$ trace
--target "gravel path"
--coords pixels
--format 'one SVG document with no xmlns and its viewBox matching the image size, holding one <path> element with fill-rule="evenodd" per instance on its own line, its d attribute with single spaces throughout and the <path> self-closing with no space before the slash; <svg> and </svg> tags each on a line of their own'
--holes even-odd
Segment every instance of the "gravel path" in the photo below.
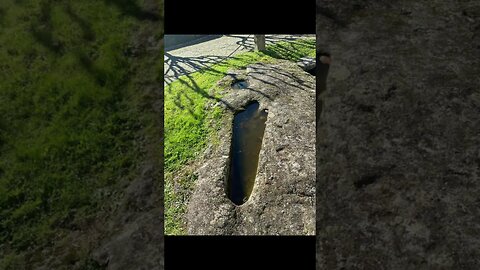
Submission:
<svg viewBox="0 0 480 270">
<path fill-rule="evenodd" d="M 165 51 L 164 59 L 165 81 L 166 84 L 170 83 L 180 76 L 192 73 L 201 69 L 215 64 L 239 53 L 254 50 L 254 42 L 253 35 L 224 35 L 222 37 L 195 44 L 193 41 L 191 45 L 168 51 Z M 315 35 L 266 35 L 266 41 L 267 45 L 280 41 L 285 41 L 308 37 L 315 38 Z"/>
</svg>

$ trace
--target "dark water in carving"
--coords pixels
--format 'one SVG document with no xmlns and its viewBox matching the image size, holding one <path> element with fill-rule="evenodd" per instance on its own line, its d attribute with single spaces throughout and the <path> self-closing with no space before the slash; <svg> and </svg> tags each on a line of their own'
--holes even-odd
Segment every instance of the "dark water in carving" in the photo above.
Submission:
<svg viewBox="0 0 480 270">
<path fill-rule="evenodd" d="M 317 71 L 316 67 L 308 70 L 307 71 L 308 73 L 314 76 L 316 76 Z"/>
<path fill-rule="evenodd" d="M 238 81 L 232 84 L 232 88 L 235 89 L 244 89 L 248 87 L 248 83 L 246 81 L 242 80 Z"/>
<path fill-rule="evenodd" d="M 240 205 L 247 201 L 252 191 L 256 175 L 260 151 L 265 128 L 265 124 L 268 113 L 259 109 L 259 103 L 255 102 L 247 106 L 245 111 L 239 113 L 234 117 L 232 142 L 231 151 L 231 161 L 228 181 L 227 182 L 227 192 L 228 196 L 236 205 Z"/>
</svg>

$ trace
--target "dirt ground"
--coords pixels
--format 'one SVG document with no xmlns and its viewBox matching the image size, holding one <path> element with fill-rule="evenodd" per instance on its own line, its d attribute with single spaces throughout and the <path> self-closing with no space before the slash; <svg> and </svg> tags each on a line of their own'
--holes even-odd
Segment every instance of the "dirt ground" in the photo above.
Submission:
<svg viewBox="0 0 480 270">
<path fill-rule="evenodd" d="M 332 61 L 326 83 L 327 88 L 318 99 L 323 102 L 317 132 L 317 269 L 478 269 L 480 265 L 480 177 L 480 89 L 480 58 L 480 4 L 476 1 L 337 1 L 317 0 L 317 49 L 331 54 Z"/>
</svg>

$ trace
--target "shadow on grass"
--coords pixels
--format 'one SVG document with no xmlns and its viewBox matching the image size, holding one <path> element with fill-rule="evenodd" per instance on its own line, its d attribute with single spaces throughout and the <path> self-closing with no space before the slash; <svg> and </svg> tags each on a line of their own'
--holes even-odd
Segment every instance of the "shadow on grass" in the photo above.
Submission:
<svg viewBox="0 0 480 270">
<path fill-rule="evenodd" d="M 31 26 L 31 27 L 30 31 L 34 39 L 44 47 L 51 51 L 52 52 L 57 55 L 60 55 L 64 53 L 64 44 L 53 36 L 52 32 L 49 28 L 49 26 L 40 27 L 36 26 Z"/>
<path fill-rule="evenodd" d="M 225 35 L 227 36 L 236 38 L 240 39 L 235 43 L 240 47 L 245 50 L 253 51 L 255 49 L 254 36 L 252 35 L 247 36 L 241 35 Z M 280 41 L 295 41 L 296 39 L 295 37 L 291 36 L 286 36 L 270 35 L 266 35 L 265 40 L 266 46 L 272 45 Z"/>
<path fill-rule="evenodd" d="M 55 37 L 53 33 L 54 31 L 51 17 L 53 1 L 48 0 L 43 0 L 40 4 L 40 11 L 36 20 L 33 20 L 30 26 L 30 31 L 34 39 L 45 48 L 58 56 L 64 55 L 66 49 L 67 49 L 62 41 Z M 80 66 L 89 74 L 93 77 L 98 85 L 102 87 L 106 85 L 108 78 L 108 74 L 106 71 L 96 67 L 93 60 L 89 58 L 86 54 L 80 51 L 75 51 L 75 55 Z M 87 42 L 91 42 L 95 41 L 96 37 L 92 24 L 74 11 L 69 2 L 59 3 L 63 10 L 72 20 L 76 24 L 80 27 L 82 34 L 82 38 Z M 130 8 L 134 14 L 140 15 L 139 7 L 132 3 L 123 8 Z M 117 1 L 112 1 L 116 3 L 121 3 Z M 122 1 L 126 3 L 131 1 Z M 147 18 L 151 18 L 148 15 Z"/>
<path fill-rule="evenodd" d="M 302 50 L 300 49 L 304 48 L 309 45 L 315 45 L 315 41 L 314 41 L 310 44 L 306 42 L 291 41 L 291 42 L 280 44 L 282 43 L 278 43 L 274 46 L 270 46 L 265 52 L 265 54 L 277 59 L 283 59 L 295 61 L 302 57 Z"/>
<path fill-rule="evenodd" d="M 30 31 L 34 39 L 38 42 L 43 46 L 48 49 L 52 52 L 58 55 L 64 53 L 65 49 L 64 44 L 53 35 L 53 26 L 51 20 L 51 13 L 52 7 L 50 1 L 42 1 L 41 4 L 40 13 L 38 17 L 38 22 L 32 22 L 30 27 Z M 91 24 L 76 13 L 74 12 L 69 3 L 64 6 L 65 13 L 81 28 L 83 38 L 87 41 L 95 41 L 95 33 Z"/>
<path fill-rule="evenodd" d="M 224 73 L 212 68 L 212 65 L 217 64 L 226 59 L 226 57 L 212 56 L 198 57 L 192 58 L 174 57 L 168 53 L 165 52 L 166 61 L 169 65 L 169 67 L 176 67 L 172 70 L 173 74 L 172 78 L 174 78 L 184 86 L 189 89 L 201 95 L 202 97 L 222 103 L 228 110 L 233 110 L 233 107 L 228 102 L 209 93 L 207 89 L 202 89 L 191 75 L 192 72 L 187 71 L 186 66 L 201 69 L 205 72 L 225 75 Z M 171 93 L 171 88 L 167 86 L 167 90 L 171 94 L 175 94 L 176 98 L 174 102 L 177 106 L 179 108 L 183 110 L 187 109 L 197 120 L 198 116 L 188 109 L 188 103 L 186 106 L 180 102 L 182 94 L 191 104 L 193 102 L 184 91 L 181 93 Z M 171 83 L 174 79 L 165 78 L 165 83 Z"/>
<path fill-rule="evenodd" d="M 227 35 L 225 36 L 238 39 L 235 43 L 239 46 L 227 56 L 213 56 L 187 57 L 174 56 L 169 53 L 165 52 L 165 63 L 168 67 L 164 72 L 165 76 L 164 78 L 166 83 L 171 83 L 179 77 L 183 75 L 187 75 L 200 70 L 206 70 L 211 71 L 210 67 L 233 57 L 231 56 L 240 50 L 253 51 L 255 47 L 253 35 L 246 36 L 244 35 Z M 288 59 L 286 55 L 293 55 L 297 57 L 300 55 L 298 49 L 307 45 L 301 42 L 297 42 L 297 38 L 287 36 L 283 37 L 279 37 L 275 35 L 266 35 L 266 41 L 267 49 L 266 54 L 275 58 L 282 59 Z M 284 46 L 280 46 L 277 42 L 288 41 L 290 48 Z M 281 47 L 283 48 L 272 49 L 272 47 Z"/>
<path fill-rule="evenodd" d="M 219 72 L 211 67 L 214 65 L 220 63 L 228 57 L 212 56 L 190 57 L 184 57 L 174 56 L 169 53 L 165 52 L 164 55 L 164 63 L 169 67 L 163 72 L 166 74 L 171 73 L 163 78 L 167 84 L 172 82 L 181 76 L 185 75 L 189 75 L 199 70 L 203 70 L 208 72 L 219 73 Z"/>
<path fill-rule="evenodd" d="M 79 25 L 82 30 L 82 34 L 83 38 L 87 41 L 94 41 L 95 39 L 95 33 L 93 29 L 92 24 L 78 15 L 78 14 L 74 12 L 69 3 L 67 3 L 64 9 L 65 11 L 75 23 Z"/>
<path fill-rule="evenodd" d="M 5 9 L 1 8 L 0 9 L 0 25 L 3 25 L 5 21 L 6 12 Z"/>
<path fill-rule="evenodd" d="M 198 118 L 189 108 L 189 105 L 193 105 L 193 101 L 189 98 L 187 94 L 189 90 L 199 94 L 205 98 L 216 101 L 224 105 L 228 109 L 232 111 L 235 109 L 228 102 L 209 93 L 207 89 L 202 89 L 194 79 L 192 74 L 199 71 L 207 73 L 212 73 L 222 75 L 226 75 L 226 73 L 221 72 L 211 67 L 219 64 L 228 59 L 239 59 L 231 55 L 241 48 L 249 50 L 253 50 L 254 46 L 253 37 L 249 36 L 241 36 L 229 35 L 233 37 L 241 39 L 235 43 L 239 45 L 236 50 L 231 53 L 227 56 L 212 56 L 212 55 L 197 57 L 186 57 L 174 56 L 169 53 L 165 52 L 164 59 L 167 68 L 164 74 L 171 74 L 165 76 L 164 80 L 167 85 L 166 90 L 172 95 L 176 97 L 174 101 L 175 105 L 182 110 L 188 110 L 193 117 Z M 296 38 L 292 37 L 283 37 L 277 38 L 273 37 L 266 40 L 271 45 L 275 44 L 275 46 L 267 46 L 265 54 L 277 59 L 296 60 L 303 56 L 300 49 L 305 46 L 314 45 L 316 41 L 312 40 L 312 45 L 307 42 L 298 42 Z M 253 76 L 267 84 L 277 87 L 282 84 L 303 90 L 307 87 L 304 80 L 285 72 L 279 71 L 275 71 L 278 75 L 283 76 L 285 80 L 276 85 L 269 81 L 259 79 L 262 77 L 269 77 L 273 80 L 278 80 L 278 76 L 274 76 L 269 72 L 272 70 L 259 68 L 260 72 Z M 177 81 L 187 88 L 179 93 L 173 93 L 168 85 L 174 81 Z M 247 88 L 246 90 L 252 91 L 260 94 L 271 100 L 271 97 L 258 90 Z M 185 104 L 181 101 L 182 96 L 186 98 L 190 104 Z M 278 41 L 289 41 L 283 45 L 278 43 Z"/>
<path fill-rule="evenodd" d="M 46 0 L 45 0 L 40 3 L 40 13 L 38 16 L 38 21 L 31 22 L 30 28 L 33 38 L 43 46 L 52 52 L 58 55 L 63 53 L 64 49 L 64 44 L 53 36 L 53 26 L 51 20 L 51 2 Z"/>
<path fill-rule="evenodd" d="M 140 20 L 159 21 L 161 18 L 159 14 L 159 11 L 151 11 L 142 9 L 134 0 L 104 0 L 105 3 L 114 5 L 124 14 L 137 19 L 138 20 Z"/>
<path fill-rule="evenodd" d="M 106 85 L 108 76 L 106 72 L 105 71 L 98 68 L 94 65 L 93 61 L 84 54 L 77 51 L 76 55 L 82 68 L 86 71 L 94 78 L 96 82 L 99 86 L 103 87 Z"/>
</svg>

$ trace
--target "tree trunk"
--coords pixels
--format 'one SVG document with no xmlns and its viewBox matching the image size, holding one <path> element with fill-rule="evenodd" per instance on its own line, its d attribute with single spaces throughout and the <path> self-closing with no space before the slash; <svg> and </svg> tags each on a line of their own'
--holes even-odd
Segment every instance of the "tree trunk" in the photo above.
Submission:
<svg viewBox="0 0 480 270">
<path fill-rule="evenodd" d="M 265 49 L 265 35 L 254 35 L 254 39 L 256 50 L 260 51 L 264 51 Z"/>
</svg>

